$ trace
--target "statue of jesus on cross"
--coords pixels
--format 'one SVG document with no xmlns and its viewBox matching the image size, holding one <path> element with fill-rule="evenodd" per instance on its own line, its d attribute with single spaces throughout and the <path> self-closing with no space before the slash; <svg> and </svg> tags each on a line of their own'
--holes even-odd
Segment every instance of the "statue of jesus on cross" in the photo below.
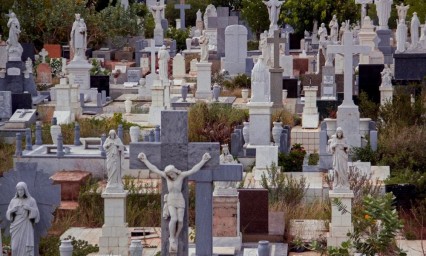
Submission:
<svg viewBox="0 0 426 256">
<path fill-rule="evenodd" d="M 169 252 L 177 252 L 178 248 L 177 240 L 182 229 L 185 210 L 185 202 L 182 192 L 183 179 L 199 171 L 206 162 L 210 160 L 211 157 L 209 153 L 204 154 L 201 161 L 194 166 L 191 170 L 183 172 L 177 169 L 172 165 L 166 166 L 164 172 L 159 170 L 157 167 L 150 163 L 144 153 L 140 153 L 137 158 L 144 163 L 148 168 L 148 169 L 166 179 L 168 192 L 164 197 L 163 217 L 167 219 L 170 217 L 169 228 L 170 235 L 169 240 Z"/>
</svg>

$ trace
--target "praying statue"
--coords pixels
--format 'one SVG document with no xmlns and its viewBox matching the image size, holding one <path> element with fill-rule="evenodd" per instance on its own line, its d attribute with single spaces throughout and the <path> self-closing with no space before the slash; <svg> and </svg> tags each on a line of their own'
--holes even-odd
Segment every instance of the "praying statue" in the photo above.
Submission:
<svg viewBox="0 0 426 256">
<path fill-rule="evenodd" d="M 284 2 L 285 1 L 274 0 L 271 0 L 267 1 L 262 1 L 266 6 L 268 9 L 269 18 L 270 22 L 270 29 L 275 30 L 278 28 L 277 22 L 278 22 L 280 11 L 281 7 Z"/>
<path fill-rule="evenodd" d="M 10 202 L 6 214 L 6 219 L 10 221 L 11 247 L 13 256 L 29 256 L 34 255 L 34 225 L 39 222 L 40 218 L 38 207 L 36 202 L 29 192 L 25 182 L 19 182 L 16 186 L 16 193 Z"/>
<path fill-rule="evenodd" d="M 200 62 L 208 62 L 209 54 L 209 49 L 208 51 L 209 43 L 209 39 L 205 32 L 205 30 L 204 29 L 201 36 L 199 39 L 199 43 L 201 51 L 200 54 Z"/>
<path fill-rule="evenodd" d="M 75 14 L 75 20 L 72 27 L 71 34 L 70 33 L 71 40 L 70 44 L 72 52 L 74 52 L 74 56 L 73 61 L 80 60 L 85 60 L 85 54 L 87 46 L 87 29 L 86 25 L 84 21 L 85 20 L 80 17 L 79 13 Z"/>
<path fill-rule="evenodd" d="M 393 2 L 393 0 L 375 0 L 376 9 L 377 11 L 377 15 L 379 19 L 379 25 L 378 30 L 382 29 L 388 29 L 388 21 L 391 13 L 391 9 Z"/>
<path fill-rule="evenodd" d="M 209 153 L 204 154 L 201 161 L 194 166 L 191 170 L 182 172 L 171 165 L 166 166 L 164 172 L 159 170 L 157 167 L 150 163 L 144 153 L 140 153 L 138 156 L 139 160 L 143 162 L 151 171 L 159 175 L 166 180 L 168 192 L 164 197 L 163 218 L 167 219 L 170 218 L 169 225 L 169 230 L 170 234 L 169 241 L 169 252 L 178 252 L 178 238 L 183 227 L 183 223 L 185 211 L 185 200 L 182 193 L 183 182 L 185 178 L 199 171 L 202 167 L 211 157 Z"/>
<path fill-rule="evenodd" d="M 158 53 L 159 72 L 159 78 L 160 80 L 165 82 L 168 81 L 168 68 L 170 57 L 169 53 L 166 49 L 166 47 L 164 44 L 160 49 Z"/>
<path fill-rule="evenodd" d="M 382 72 L 381 73 L 381 79 L 382 81 L 381 86 L 388 87 L 392 87 L 392 71 L 388 65 L 385 65 L 385 66 Z"/>
<path fill-rule="evenodd" d="M 319 42 L 323 42 L 327 40 L 328 32 L 327 33 L 327 28 L 325 27 L 325 23 L 322 23 L 318 31 L 319 41 Z"/>
<path fill-rule="evenodd" d="M 9 37 L 7 41 L 5 42 L 7 43 L 8 59 L 11 61 L 20 61 L 22 55 L 23 49 L 19 42 L 18 43 L 20 33 L 21 33 L 19 20 L 17 18 L 15 13 L 11 11 L 8 15 L 9 19 L 7 23 L 7 27 L 9 28 Z"/>
<path fill-rule="evenodd" d="M 397 26 L 396 34 L 397 48 L 395 52 L 397 53 L 401 53 L 405 52 L 406 48 L 406 43 L 408 31 L 408 29 L 404 19 L 400 19 Z"/>
<path fill-rule="evenodd" d="M 401 20 L 403 19 L 404 21 L 406 18 L 407 12 L 410 6 L 411 5 L 408 5 L 404 6 L 404 3 L 399 4 L 401 5 L 396 5 L 397 12 L 398 16 L 398 19 Z"/>
<path fill-rule="evenodd" d="M 409 47 L 413 49 L 417 48 L 419 41 L 419 29 L 421 25 L 418 17 L 416 12 L 414 12 L 411 21 L 410 25 L 411 43 L 411 47 Z"/>
<path fill-rule="evenodd" d="M 116 134 L 115 130 L 110 130 L 108 138 L 104 141 L 103 147 L 106 152 L 106 160 L 108 179 L 106 190 L 114 190 L 120 192 L 123 190 L 122 180 L 121 173 L 122 167 L 124 160 L 123 153 L 125 149 L 123 144 L 120 138 Z"/>
<path fill-rule="evenodd" d="M 330 32 L 330 39 L 333 43 L 338 41 L 338 37 L 339 25 L 337 20 L 337 16 L 335 15 L 333 15 L 333 17 L 329 24 Z"/>
<path fill-rule="evenodd" d="M 269 72 L 265 62 L 262 56 L 260 56 L 257 61 L 252 70 L 251 77 L 251 82 L 252 94 L 251 101 L 254 102 L 268 102 L 270 97 L 268 96 L 270 95 L 269 90 L 268 84 L 269 78 Z"/>
<path fill-rule="evenodd" d="M 334 177 L 333 186 L 333 190 L 349 190 L 348 171 L 348 153 L 349 147 L 345 138 L 341 127 L 336 128 L 336 134 L 332 136 L 332 137 L 329 141 L 329 150 L 333 155 L 333 169 Z"/>
</svg>

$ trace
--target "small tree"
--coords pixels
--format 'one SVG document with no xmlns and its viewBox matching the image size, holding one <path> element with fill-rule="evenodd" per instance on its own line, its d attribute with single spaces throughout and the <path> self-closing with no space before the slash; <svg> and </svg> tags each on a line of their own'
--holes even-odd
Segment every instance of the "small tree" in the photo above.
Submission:
<svg viewBox="0 0 426 256">
<path fill-rule="evenodd" d="M 266 5 L 262 1 L 256 0 L 242 0 L 242 4 L 243 8 L 241 10 L 241 14 L 243 19 L 245 20 L 252 30 L 256 34 L 257 39 L 263 31 L 268 29 L 270 24 L 269 17 Z"/>
</svg>

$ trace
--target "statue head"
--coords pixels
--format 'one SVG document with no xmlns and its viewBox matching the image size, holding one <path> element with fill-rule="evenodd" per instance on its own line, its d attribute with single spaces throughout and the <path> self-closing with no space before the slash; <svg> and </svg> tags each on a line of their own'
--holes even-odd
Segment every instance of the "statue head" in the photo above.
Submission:
<svg viewBox="0 0 426 256">
<path fill-rule="evenodd" d="M 227 155 L 229 154 L 229 149 L 228 144 L 223 144 L 222 147 L 222 154 Z"/>
<path fill-rule="evenodd" d="M 174 165 L 169 165 L 165 168 L 164 172 L 171 180 L 175 180 L 177 177 L 177 176 L 181 174 L 181 171 L 177 170 Z"/>
<path fill-rule="evenodd" d="M 166 46 L 165 45 L 161 46 L 160 50 L 161 49 L 162 50 L 166 50 Z"/>
<path fill-rule="evenodd" d="M 79 21 L 80 19 L 80 15 L 81 14 L 77 13 L 75 15 L 75 20 Z"/>
<path fill-rule="evenodd" d="M 116 131 L 114 130 L 110 130 L 109 132 L 109 136 L 111 139 L 115 139 L 117 136 L 116 135 Z"/>
<path fill-rule="evenodd" d="M 343 133 L 343 129 L 340 127 L 339 126 L 336 130 L 336 136 L 339 140 L 340 139 L 344 137 Z"/>
<path fill-rule="evenodd" d="M 26 198 L 30 197 L 27 186 L 25 182 L 18 182 L 16 186 L 16 193 L 15 197 L 18 198 Z"/>
<path fill-rule="evenodd" d="M 325 28 L 325 23 L 321 23 L 321 27 L 324 28 Z"/>
</svg>

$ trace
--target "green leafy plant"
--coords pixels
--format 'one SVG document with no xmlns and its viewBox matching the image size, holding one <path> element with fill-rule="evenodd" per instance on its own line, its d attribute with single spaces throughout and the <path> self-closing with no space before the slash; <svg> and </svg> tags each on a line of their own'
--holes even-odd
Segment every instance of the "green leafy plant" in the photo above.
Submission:
<svg viewBox="0 0 426 256">
<path fill-rule="evenodd" d="M 169 38 L 176 40 L 177 51 L 179 52 L 180 51 L 186 49 L 186 40 L 189 36 L 190 31 L 189 28 L 184 30 L 182 29 L 177 29 L 174 27 L 169 27 L 166 34 Z"/>
<path fill-rule="evenodd" d="M 317 153 L 313 153 L 309 155 L 308 164 L 309 165 L 317 165 L 319 161 L 319 154 Z"/>
<path fill-rule="evenodd" d="M 306 178 L 302 177 L 298 179 L 284 173 L 280 172 L 275 163 L 271 163 L 273 164 L 268 168 L 266 173 L 262 174 L 261 179 L 261 186 L 268 190 L 269 199 L 270 205 L 278 202 L 282 202 L 288 205 L 296 205 L 300 203 L 303 199 L 306 193 L 309 186 L 306 182 Z"/>
<path fill-rule="evenodd" d="M 92 64 L 92 68 L 90 70 L 90 75 L 94 76 L 99 75 L 110 75 L 111 72 L 108 70 L 102 67 L 100 61 L 96 60 L 97 59 L 92 59 L 91 64 Z"/>
<path fill-rule="evenodd" d="M 303 161 L 306 154 L 306 152 L 304 148 L 303 148 L 301 144 L 295 143 L 292 147 L 292 148 L 288 154 L 284 153 L 279 153 L 278 158 L 279 156 L 279 166 L 281 166 L 282 167 L 284 172 L 300 172 L 302 171 Z"/>
<path fill-rule="evenodd" d="M 345 253 L 352 247 L 358 252 L 367 255 L 371 255 L 378 254 L 379 256 L 392 255 L 406 255 L 396 244 L 395 238 L 398 232 L 403 226 L 394 207 L 391 205 L 394 198 L 391 193 L 388 193 L 383 196 L 374 197 L 370 195 L 364 196 L 361 211 L 352 213 L 352 216 L 354 228 L 353 232 L 348 233 L 350 246 L 341 247 L 340 249 L 344 249 Z M 349 214 L 345 205 L 339 200 L 334 200 L 333 202 L 343 214 Z"/>
</svg>

